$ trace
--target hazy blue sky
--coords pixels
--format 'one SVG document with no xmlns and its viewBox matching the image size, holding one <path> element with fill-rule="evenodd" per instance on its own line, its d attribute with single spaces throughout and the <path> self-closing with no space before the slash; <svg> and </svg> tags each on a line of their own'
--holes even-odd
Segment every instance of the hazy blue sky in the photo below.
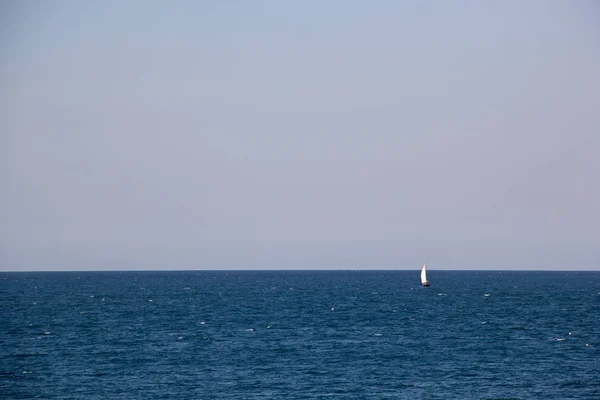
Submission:
<svg viewBox="0 0 600 400">
<path fill-rule="evenodd" d="M 600 4 L 595 1 L 122 1 L 3 1 L 0 7 L 0 270 L 60 269 L 298 269 L 418 269 L 426 253 L 430 269 L 600 269 Z"/>
</svg>

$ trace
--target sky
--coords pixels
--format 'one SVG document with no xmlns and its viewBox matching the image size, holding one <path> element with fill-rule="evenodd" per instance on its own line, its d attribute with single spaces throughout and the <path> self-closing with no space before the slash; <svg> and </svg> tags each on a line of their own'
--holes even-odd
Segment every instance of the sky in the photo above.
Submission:
<svg viewBox="0 0 600 400">
<path fill-rule="evenodd" d="M 0 270 L 221 269 L 419 269 L 426 258 L 429 269 L 520 269 L 600 270 L 600 5 L 594 1 L 464 1 L 232 1 L 61 1 L 5 0 L 0 3 Z"/>
</svg>

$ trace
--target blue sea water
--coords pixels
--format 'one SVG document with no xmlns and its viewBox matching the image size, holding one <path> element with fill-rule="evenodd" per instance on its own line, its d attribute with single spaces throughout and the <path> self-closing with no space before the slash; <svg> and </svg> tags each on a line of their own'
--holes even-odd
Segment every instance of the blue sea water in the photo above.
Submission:
<svg viewBox="0 0 600 400">
<path fill-rule="evenodd" d="M 420 287 L 419 271 L 283 271 L 96 272 L 0 273 L 0 304 L 2 315 L 0 342 L 0 399 L 83 399 L 600 399 L 600 272 L 544 272 L 429 271 L 430 288 Z"/>
</svg>

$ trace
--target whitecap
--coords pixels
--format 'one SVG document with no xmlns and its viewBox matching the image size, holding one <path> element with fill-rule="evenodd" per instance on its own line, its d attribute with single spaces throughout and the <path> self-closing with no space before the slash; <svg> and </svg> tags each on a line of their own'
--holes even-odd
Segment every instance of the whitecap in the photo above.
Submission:
<svg viewBox="0 0 600 400">
<path fill-rule="evenodd" d="M 487 293 L 483 295 L 485 296 L 483 297 L 488 297 L 491 295 Z"/>
</svg>

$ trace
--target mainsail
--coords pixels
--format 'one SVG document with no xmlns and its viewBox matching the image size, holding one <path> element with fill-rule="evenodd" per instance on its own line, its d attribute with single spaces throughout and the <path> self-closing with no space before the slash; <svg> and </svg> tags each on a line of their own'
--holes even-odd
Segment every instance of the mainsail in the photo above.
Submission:
<svg viewBox="0 0 600 400">
<path fill-rule="evenodd" d="M 422 268 L 421 275 L 421 281 L 422 285 L 427 286 L 429 285 L 429 282 L 427 281 L 426 270 L 426 265 L 424 264 Z"/>
</svg>

